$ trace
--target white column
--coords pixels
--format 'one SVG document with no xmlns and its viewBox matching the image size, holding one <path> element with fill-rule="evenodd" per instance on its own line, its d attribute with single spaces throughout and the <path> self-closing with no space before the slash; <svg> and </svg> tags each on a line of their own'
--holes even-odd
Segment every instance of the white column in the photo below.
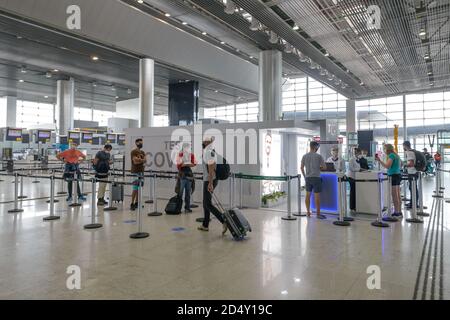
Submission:
<svg viewBox="0 0 450 320">
<path fill-rule="evenodd" d="M 403 141 L 407 141 L 408 139 L 407 125 L 406 116 L 406 97 L 407 96 L 403 95 Z"/>
<path fill-rule="evenodd" d="M 356 132 L 356 117 L 355 100 L 348 99 L 346 102 L 346 130 L 347 134 L 351 132 Z"/>
<path fill-rule="evenodd" d="M 59 112 L 58 121 L 58 131 L 59 135 L 67 135 L 69 129 L 73 129 L 74 121 L 73 117 L 74 111 L 74 81 L 72 78 L 69 80 L 57 80 L 57 108 Z"/>
<path fill-rule="evenodd" d="M 16 127 L 17 121 L 16 123 L 17 107 L 17 97 L 7 96 L 6 99 L 6 107 L 7 105 L 6 112 L 6 126 L 9 127 Z"/>
<path fill-rule="evenodd" d="M 140 60 L 140 79 L 139 102 L 139 128 L 149 127 L 153 127 L 154 103 L 154 60 L 146 58 Z"/>
<path fill-rule="evenodd" d="M 259 67 L 259 121 L 273 121 L 281 119 L 282 90 L 282 53 L 277 50 L 268 50 L 260 52 Z"/>
</svg>

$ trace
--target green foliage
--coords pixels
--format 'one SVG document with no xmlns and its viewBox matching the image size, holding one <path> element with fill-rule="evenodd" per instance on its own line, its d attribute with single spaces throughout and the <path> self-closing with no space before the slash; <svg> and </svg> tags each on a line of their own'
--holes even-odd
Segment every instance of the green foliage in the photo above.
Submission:
<svg viewBox="0 0 450 320">
<path fill-rule="evenodd" d="M 279 198 L 284 197 L 286 196 L 286 192 L 282 191 L 277 191 L 270 194 L 264 195 L 261 200 L 264 205 L 267 205 L 268 201 L 275 201 Z"/>
</svg>

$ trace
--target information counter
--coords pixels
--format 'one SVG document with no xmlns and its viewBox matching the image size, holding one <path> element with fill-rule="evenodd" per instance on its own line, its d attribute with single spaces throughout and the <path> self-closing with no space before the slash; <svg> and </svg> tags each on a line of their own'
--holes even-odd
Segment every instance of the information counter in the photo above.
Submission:
<svg viewBox="0 0 450 320">
<path fill-rule="evenodd" d="M 380 198 L 381 200 L 381 208 L 384 208 L 387 203 L 387 196 L 389 196 L 385 190 L 388 190 L 387 180 L 382 182 L 381 187 L 381 197 L 378 193 L 378 183 L 369 180 L 377 180 L 379 175 L 383 172 L 375 171 L 367 171 L 365 172 L 358 172 L 354 175 L 356 180 L 368 180 L 366 181 L 356 182 L 356 213 L 373 214 L 378 214 L 380 209 Z M 381 175 L 382 180 L 387 179 L 387 175 Z"/>
</svg>

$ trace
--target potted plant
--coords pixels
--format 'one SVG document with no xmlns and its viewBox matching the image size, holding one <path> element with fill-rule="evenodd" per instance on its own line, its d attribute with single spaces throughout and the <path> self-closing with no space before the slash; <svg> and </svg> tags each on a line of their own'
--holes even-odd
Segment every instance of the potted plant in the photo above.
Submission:
<svg viewBox="0 0 450 320">
<path fill-rule="evenodd" d="M 286 192 L 282 191 L 275 191 L 275 192 L 268 194 L 264 195 L 261 200 L 262 204 L 261 206 L 267 208 L 269 208 L 278 205 L 282 203 L 286 200 L 287 195 Z"/>
</svg>

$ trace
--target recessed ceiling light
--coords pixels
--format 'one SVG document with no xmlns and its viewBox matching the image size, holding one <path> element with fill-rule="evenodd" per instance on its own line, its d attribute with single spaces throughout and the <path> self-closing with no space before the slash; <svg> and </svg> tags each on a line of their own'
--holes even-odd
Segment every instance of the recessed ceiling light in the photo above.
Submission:
<svg viewBox="0 0 450 320">
<path fill-rule="evenodd" d="M 433 86 L 434 86 L 434 83 L 432 82 L 428 85 Z"/>
<path fill-rule="evenodd" d="M 25 81 L 23 79 L 19 79 L 19 82 L 22 83 Z"/>
<path fill-rule="evenodd" d="M 296 23 L 293 27 L 293 30 L 299 30 L 299 26 L 296 25 Z"/>
<path fill-rule="evenodd" d="M 223 45 L 226 43 L 223 41 L 219 42 Z"/>
<path fill-rule="evenodd" d="M 59 70 L 57 69 L 53 69 L 53 72 L 59 72 Z"/>
<path fill-rule="evenodd" d="M 188 23 L 183 21 L 182 23 L 183 25 L 187 25 Z"/>
<path fill-rule="evenodd" d="M 142 0 L 137 0 L 137 2 L 141 4 L 145 2 Z"/>
<path fill-rule="evenodd" d="M 46 99 L 50 98 L 48 96 L 44 96 L 45 100 Z"/>
<path fill-rule="evenodd" d="M 127 91 L 128 94 L 131 94 L 132 92 L 131 88 L 130 90 L 129 88 Z"/>
<path fill-rule="evenodd" d="M 252 59 L 255 57 L 251 56 L 248 58 Z"/>
<path fill-rule="evenodd" d="M 427 53 L 424 55 L 424 59 L 430 59 L 430 57 L 429 53 Z"/>
<path fill-rule="evenodd" d="M 117 90 L 116 89 L 112 84 L 111 89 L 113 91 Z"/>
<path fill-rule="evenodd" d="M 432 75 L 434 73 L 430 71 L 429 73 L 428 71 L 428 75 Z"/>
<path fill-rule="evenodd" d="M 215 93 L 218 93 L 220 91 L 216 90 L 215 89 Z"/>
<path fill-rule="evenodd" d="M 98 61 L 99 59 L 99 57 L 97 56 L 93 56 L 90 58 L 94 61 Z"/>
<path fill-rule="evenodd" d="M 170 13 L 165 13 L 166 18 L 167 17 L 170 17 L 171 16 Z"/>
<path fill-rule="evenodd" d="M 364 84 L 364 82 L 361 81 L 360 84 L 362 87 Z"/>
<path fill-rule="evenodd" d="M 21 36 L 17 36 L 17 39 L 22 39 L 24 37 Z"/>
<path fill-rule="evenodd" d="M 330 55 L 327 51 L 325 54 L 326 57 L 330 56 Z"/>
<path fill-rule="evenodd" d="M 51 78 L 52 76 L 53 75 L 49 72 L 46 72 L 45 76 L 47 77 L 45 78 Z"/>
<path fill-rule="evenodd" d="M 94 81 L 92 84 L 93 87 L 96 87 L 97 85 L 96 81 L 95 83 Z"/>
<path fill-rule="evenodd" d="M 207 33 L 206 32 L 202 32 L 202 35 L 207 35 Z"/>
<path fill-rule="evenodd" d="M 119 96 L 114 97 L 117 99 L 119 99 Z"/>
<path fill-rule="evenodd" d="M 25 73 L 23 74 L 27 73 L 27 69 L 24 67 L 21 68 L 21 73 Z"/>
<path fill-rule="evenodd" d="M 288 291 L 286 290 L 284 290 L 282 291 L 281 292 L 282 295 L 287 295 L 288 293 Z"/>
<path fill-rule="evenodd" d="M 426 32 L 425 29 L 421 28 L 423 29 L 420 29 L 419 36 L 423 36 L 421 37 L 426 36 Z"/>
</svg>

